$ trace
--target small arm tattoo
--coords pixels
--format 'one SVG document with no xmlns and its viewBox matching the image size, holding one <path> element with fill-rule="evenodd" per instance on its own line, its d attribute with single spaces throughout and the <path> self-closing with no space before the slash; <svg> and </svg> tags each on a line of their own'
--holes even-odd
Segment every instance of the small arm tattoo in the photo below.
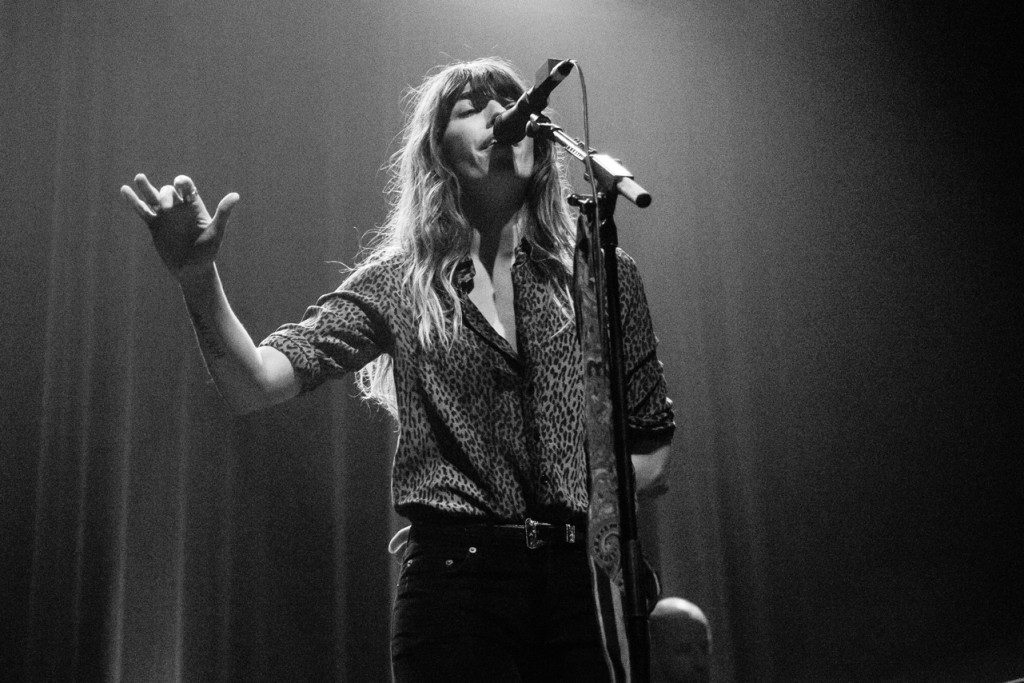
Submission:
<svg viewBox="0 0 1024 683">
<path fill-rule="evenodd" d="M 225 349 L 218 335 L 214 329 L 199 312 L 189 307 L 189 311 L 198 340 L 202 348 L 208 350 L 211 357 L 217 359 L 223 358 L 226 354 Z"/>
</svg>

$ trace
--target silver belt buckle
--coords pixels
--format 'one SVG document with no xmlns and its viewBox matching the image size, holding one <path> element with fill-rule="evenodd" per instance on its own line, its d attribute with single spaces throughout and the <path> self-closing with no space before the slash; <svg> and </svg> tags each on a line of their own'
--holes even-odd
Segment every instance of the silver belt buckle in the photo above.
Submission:
<svg viewBox="0 0 1024 683">
<path fill-rule="evenodd" d="M 526 517 L 524 524 L 524 526 L 526 545 L 528 549 L 534 549 L 546 545 L 546 541 L 538 538 L 538 532 L 537 530 L 540 522 Z"/>
</svg>

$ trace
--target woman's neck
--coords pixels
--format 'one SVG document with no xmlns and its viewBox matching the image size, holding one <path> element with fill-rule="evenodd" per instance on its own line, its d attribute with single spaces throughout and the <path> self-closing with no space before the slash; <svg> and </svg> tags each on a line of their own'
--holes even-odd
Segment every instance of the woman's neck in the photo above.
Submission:
<svg viewBox="0 0 1024 683">
<path fill-rule="evenodd" d="M 496 264 L 512 262 L 516 244 L 518 216 L 514 215 L 500 226 L 493 226 L 489 229 L 480 230 L 475 224 L 472 235 L 471 254 L 489 273 L 493 272 Z"/>
<path fill-rule="evenodd" d="M 474 202 L 463 202 L 463 212 L 473 231 L 471 253 L 490 273 L 497 261 L 511 261 L 516 245 L 522 204 L 521 200 L 513 202 L 490 202 L 486 204 Z"/>
</svg>

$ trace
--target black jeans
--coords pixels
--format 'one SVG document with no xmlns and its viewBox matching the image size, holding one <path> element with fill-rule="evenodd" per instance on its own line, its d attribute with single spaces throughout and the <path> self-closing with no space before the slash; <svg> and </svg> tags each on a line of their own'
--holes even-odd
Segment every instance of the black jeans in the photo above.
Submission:
<svg viewBox="0 0 1024 683">
<path fill-rule="evenodd" d="M 495 534 L 486 526 L 472 529 L 413 525 L 405 551 L 392 620 L 392 665 L 396 683 L 479 681 L 483 682 L 610 681 L 594 605 L 585 543 L 527 548 L 524 539 Z"/>
</svg>

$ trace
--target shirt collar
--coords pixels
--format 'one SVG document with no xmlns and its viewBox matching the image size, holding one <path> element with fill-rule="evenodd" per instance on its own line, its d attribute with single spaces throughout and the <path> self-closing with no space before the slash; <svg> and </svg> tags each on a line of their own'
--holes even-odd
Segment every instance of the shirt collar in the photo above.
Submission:
<svg viewBox="0 0 1024 683">
<path fill-rule="evenodd" d="M 467 255 L 457 265 L 452 276 L 453 283 L 458 291 L 463 293 L 467 293 L 472 290 L 475 273 L 475 267 L 471 257 Z"/>
<path fill-rule="evenodd" d="M 457 265 L 453 272 L 452 281 L 458 291 L 466 293 L 472 290 L 475 273 L 475 267 L 470 256 L 466 255 Z M 527 262 L 533 251 L 533 247 L 531 242 L 523 238 L 514 251 L 513 267 L 518 267 Z"/>
</svg>

